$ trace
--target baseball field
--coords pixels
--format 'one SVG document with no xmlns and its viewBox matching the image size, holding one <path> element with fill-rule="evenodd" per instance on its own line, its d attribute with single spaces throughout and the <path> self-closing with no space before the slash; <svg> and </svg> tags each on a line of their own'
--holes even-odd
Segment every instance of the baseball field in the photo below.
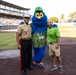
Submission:
<svg viewBox="0 0 76 75">
<path fill-rule="evenodd" d="M 16 49 L 17 48 L 15 36 L 15 33 L 0 33 L 0 50 L 1 50 L 5 49 L 3 50 L 10 49 L 8 50 L 12 49 Z"/>
<path fill-rule="evenodd" d="M 45 50 L 47 50 L 43 61 L 44 61 L 44 69 L 39 69 L 38 66 L 32 71 L 26 70 L 28 71 L 27 75 L 43 75 L 41 74 L 46 75 L 76 75 L 76 59 L 75 61 L 76 57 L 76 26 L 59 26 L 59 29 L 61 33 L 61 55 L 63 63 L 63 67 L 64 71 L 62 74 L 59 74 L 58 70 L 51 72 L 49 71 L 52 64 L 51 59 L 51 58 L 48 54 L 48 48 Z M 8 59 L 10 58 L 6 59 L 0 59 L 0 75 L 21 75 L 21 73 L 19 67 L 20 63 L 19 65 L 19 56 L 18 58 Z M 11 32 L 12 33 L 6 32 L 8 33 L 2 32 L 0 34 L 0 49 L 1 51 L 6 50 L 17 49 L 16 41 L 15 36 L 16 36 L 15 33 Z"/>
<path fill-rule="evenodd" d="M 59 30 L 60 30 L 62 38 L 63 37 L 74 37 L 75 39 L 76 35 L 76 26 L 59 26 Z"/>
</svg>

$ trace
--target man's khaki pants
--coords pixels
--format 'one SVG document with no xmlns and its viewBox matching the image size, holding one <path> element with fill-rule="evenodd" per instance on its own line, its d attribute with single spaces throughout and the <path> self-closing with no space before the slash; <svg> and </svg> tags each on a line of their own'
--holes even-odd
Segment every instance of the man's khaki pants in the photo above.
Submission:
<svg viewBox="0 0 76 75">
<path fill-rule="evenodd" d="M 58 49 L 56 49 L 57 43 L 54 43 L 50 44 L 49 42 L 49 56 L 50 56 L 54 55 L 58 57 L 59 55 L 60 57 L 60 45 Z"/>
</svg>

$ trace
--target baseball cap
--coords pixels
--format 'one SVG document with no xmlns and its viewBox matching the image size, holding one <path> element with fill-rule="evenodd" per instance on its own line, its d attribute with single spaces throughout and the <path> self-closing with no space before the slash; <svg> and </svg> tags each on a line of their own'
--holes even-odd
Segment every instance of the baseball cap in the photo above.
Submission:
<svg viewBox="0 0 76 75">
<path fill-rule="evenodd" d="M 42 13 L 43 9 L 40 7 L 36 7 L 35 10 L 35 12 L 41 11 Z"/>
<path fill-rule="evenodd" d="M 23 16 L 23 18 L 26 17 L 30 18 L 31 17 L 29 13 L 24 13 Z"/>
</svg>

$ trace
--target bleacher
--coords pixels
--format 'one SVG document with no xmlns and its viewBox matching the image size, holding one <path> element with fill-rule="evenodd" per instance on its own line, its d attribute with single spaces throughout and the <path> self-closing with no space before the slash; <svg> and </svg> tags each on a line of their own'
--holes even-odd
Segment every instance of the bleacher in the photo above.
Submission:
<svg viewBox="0 0 76 75">
<path fill-rule="evenodd" d="M 0 0 L 0 29 L 13 29 L 17 28 L 19 24 L 23 18 L 23 14 L 27 12 L 29 12 L 30 9 L 29 8 L 25 8 L 11 3 L 7 2 L 3 0 Z"/>
</svg>

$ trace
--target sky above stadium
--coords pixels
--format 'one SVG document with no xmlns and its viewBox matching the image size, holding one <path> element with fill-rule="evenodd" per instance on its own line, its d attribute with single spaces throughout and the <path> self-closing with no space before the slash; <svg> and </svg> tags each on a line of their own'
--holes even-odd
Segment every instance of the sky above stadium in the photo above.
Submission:
<svg viewBox="0 0 76 75">
<path fill-rule="evenodd" d="M 17 5 L 27 8 L 31 8 L 32 9 L 28 12 L 32 15 L 33 15 L 35 8 L 35 7 L 39 6 L 42 7 L 48 17 L 48 18 L 52 16 L 58 16 L 56 17 L 60 18 L 60 15 L 63 14 L 67 17 L 69 13 L 71 13 L 75 11 L 76 11 L 76 0 L 3 0 Z"/>
</svg>

